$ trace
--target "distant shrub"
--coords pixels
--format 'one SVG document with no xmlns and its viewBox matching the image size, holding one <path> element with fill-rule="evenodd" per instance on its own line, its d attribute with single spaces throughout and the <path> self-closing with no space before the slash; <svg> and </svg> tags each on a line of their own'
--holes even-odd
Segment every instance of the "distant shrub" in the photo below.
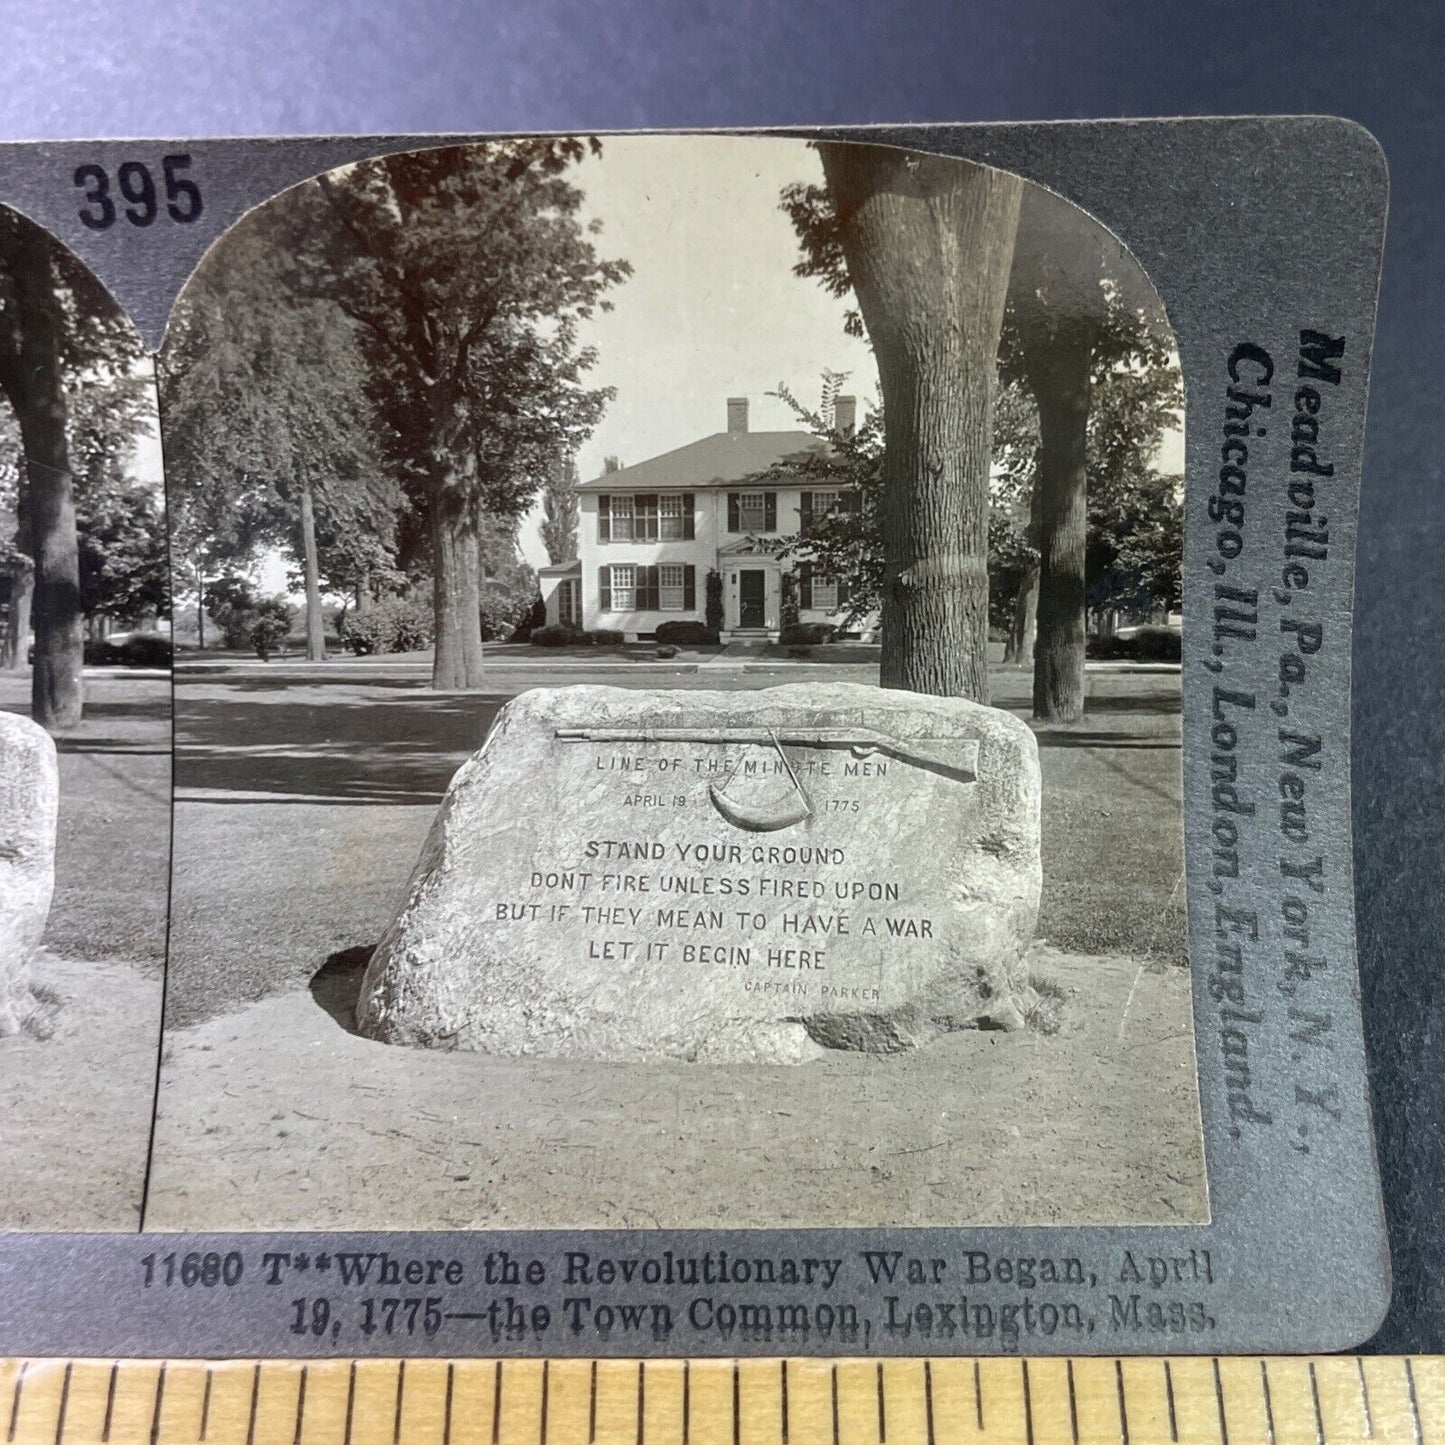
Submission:
<svg viewBox="0 0 1445 1445">
<path fill-rule="evenodd" d="M 707 573 L 705 591 L 705 620 L 707 628 L 720 633 L 724 623 L 724 602 L 723 579 L 720 572 L 715 568 Z"/>
<path fill-rule="evenodd" d="M 207 582 L 203 590 L 205 611 L 220 629 L 224 646 L 229 649 L 243 649 L 251 645 L 251 631 L 258 618 L 260 601 L 253 585 L 245 577 L 225 576 Z"/>
<path fill-rule="evenodd" d="M 567 646 L 584 646 L 592 644 L 590 635 L 567 623 L 553 623 L 533 628 L 528 639 L 532 645 L 551 648 Z"/>
<path fill-rule="evenodd" d="M 290 633 L 293 621 L 292 608 L 285 598 L 279 596 L 262 600 L 258 603 L 248 635 L 248 640 L 259 658 L 265 661 L 284 644 Z"/>
<path fill-rule="evenodd" d="M 434 613 L 430 597 L 413 595 L 378 599 L 363 613 L 349 613 L 341 628 L 343 643 L 357 655 L 400 653 L 424 650 L 432 645 L 434 633 Z"/>
<path fill-rule="evenodd" d="M 1086 643 L 1086 656 L 1093 660 L 1106 661 L 1177 662 L 1182 658 L 1182 635 L 1174 629 L 1160 626 L 1145 626 L 1137 629 L 1127 636 L 1090 636 Z"/>
<path fill-rule="evenodd" d="M 624 631 L 612 629 L 593 629 L 584 634 L 591 644 L 598 646 L 621 646 L 625 641 Z"/>
<path fill-rule="evenodd" d="M 655 640 L 659 643 L 693 646 L 717 645 L 719 641 L 718 631 L 702 622 L 694 620 L 672 620 L 661 623 L 656 629 Z"/>
<path fill-rule="evenodd" d="M 836 630 L 832 625 L 821 623 L 794 623 L 781 629 L 779 640 L 783 646 L 813 646 L 830 641 Z"/>
<path fill-rule="evenodd" d="M 657 656 L 662 659 L 668 659 L 675 658 L 678 653 L 678 649 L 675 645 L 669 644 L 664 644 L 657 647 Z"/>
<path fill-rule="evenodd" d="M 116 647 L 119 661 L 126 665 L 149 668 L 166 668 L 171 666 L 173 651 L 171 639 L 164 634 L 156 632 L 138 632 L 132 634 Z"/>
<path fill-rule="evenodd" d="M 1135 654 L 1139 661 L 1180 661 L 1182 657 L 1182 638 L 1180 632 L 1164 627 L 1141 627 L 1134 636 Z"/>
<path fill-rule="evenodd" d="M 1132 640 L 1110 635 L 1090 635 L 1086 641 L 1086 655 L 1089 659 L 1105 661 L 1112 660 L 1133 660 L 1134 650 Z"/>
</svg>

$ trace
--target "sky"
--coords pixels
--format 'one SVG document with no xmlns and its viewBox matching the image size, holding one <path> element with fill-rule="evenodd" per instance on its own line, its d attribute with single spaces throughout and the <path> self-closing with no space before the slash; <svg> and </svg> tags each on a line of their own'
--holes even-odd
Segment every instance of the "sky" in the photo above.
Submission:
<svg viewBox="0 0 1445 1445">
<path fill-rule="evenodd" d="M 791 223 L 778 202 L 784 185 L 796 181 L 822 181 L 820 159 L 804 141 L 760 137 L 630 136 L 606 138 L 600 158 L 587 157 L 571 174 L 585 196 L 582 219 L 597 226 L 594 241 L 600 257 L 629 261 L 634 273 L 608 294 L 613 306 L 584 325 L 579 340 L 599 353 L 587 384 L 615 388 L 615 396 L 577 460 L 583 480 L 599 475 L 609 455 L 631 464 L 725 429 L 727 397 L 748 397 L 752 430 L 789 430 L 799 426 L 787 404 L 770 393 L 785 384 L 806 405 L 817 407 L 824 371 L 848 372 L 844 391 L 857 396 L 862 410 L 879 397 L 876 367 L 866 341 L 844 334 L 845 301 L 829 295 L 817 281 L 792 274 L 801 253 Z M 545 564 L 538 507 L 524 520 L 518 541 L 532 566 Z M 259 580 L 266 589 L 286 590 L 286 565 L 279 557 L 266 559 Z M 1159 459 L 1160 470 L 1183 472 L 1182 435 L 1170 436 Z"/>
</svg>

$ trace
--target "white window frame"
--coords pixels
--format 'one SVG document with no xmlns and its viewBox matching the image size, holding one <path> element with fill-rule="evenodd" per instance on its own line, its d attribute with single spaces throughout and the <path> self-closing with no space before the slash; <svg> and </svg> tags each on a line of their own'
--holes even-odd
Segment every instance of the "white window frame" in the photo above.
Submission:
<svg viewBox="0 0 1445 1445">
<path fill-rule="evenodd" d="M 681 611 L 685 609 L 685 567 L 681 564 L 660 564 L 658 572 L 659 611 Z M 674 583 L 667 579 L 674 574 L 676 579 Z"/>
<path fill-rule="evenodd" d="M 811 610 L 830 612 L 835 612 L 839 607 L 838 592 L 838 584 L 836 580 L 815 574 L 811 580 Z"/>
<path fill-rule="evenodd" d="M 611 536 L 612 541 L 632 541 L 634 536 L 634 504 L 632 494 L 612 494 L 610 502 Z"/>
<path fill-rule="evenodd" d="M 744 533 L 764 533 L 766 529 L 766 518 L 767 514 L 766 491 L 745 491 L 738 494 L 738 514 L 740 531 Z M 750 523 L 750 513 L 754 514 Z"/>
<path fill-rule="evenodd" d="M 658 532 L 659 540 L 683 540 L 685 536 L 685 527 L 684 498 L 679 494 L 661 494 L 658 500 Z"/>
<path fill-rule="evenodd" d="M 810 496 L 810 509 L 812 517 L 826 516 L 840 506 L 841 492 L 837 490 L 830 491 L 811 491 Z"/>
<path fill-rule="evenodd" d="M 616 613 L 635 611 L 637 589 L 636 566 L 630 563 L 622 564 L 611 564 L 611 610 Z"/>
<path fill-rule="evenodd" d="M 559 621 L 566 625 L 579 625 L 581 620 L 580 613 L 580 585 L 576 578 L 565 578 L 559 584 L 559 600 L 558 611 Z"/>
</svg>

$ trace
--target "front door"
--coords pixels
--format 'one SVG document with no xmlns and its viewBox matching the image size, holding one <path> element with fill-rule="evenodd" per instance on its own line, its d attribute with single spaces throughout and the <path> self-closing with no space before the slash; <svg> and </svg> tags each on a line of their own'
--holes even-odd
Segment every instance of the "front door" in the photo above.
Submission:
<svg viewBox="0 0 1445 1445">
<path fill-rule="evenodd" d="M 740 570 L 739 577 L 739 628 L 744 629 L 761 629 L 765 627 L 766 572 L 760 570 Z"/>
</svg>

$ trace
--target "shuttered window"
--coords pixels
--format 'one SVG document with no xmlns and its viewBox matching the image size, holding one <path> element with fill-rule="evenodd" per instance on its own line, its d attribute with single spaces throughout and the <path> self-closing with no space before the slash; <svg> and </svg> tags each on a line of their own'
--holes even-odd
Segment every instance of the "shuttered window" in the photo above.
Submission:
<svg viewBox="0 0 1445 1445">
<path fill-rule="evenodd" d="M 662 565 L 658 567 L 659 579 L 659 611 L 684 611 L 685 568 L 681 565 Z"/>
<path fill-rule="evenodd" d="M 756 534 L 777 532 L 776 492 L 760 492 L 729 493 L 729 531 Z"/>
<path fill-rule="evenodd" d="M 636 568 L 629 564 L 615 564 L 610 568 L 611 576 L 611 610 L 617 612 L 627 612 L 635 609 L 636 595 Z"/>
<path fill-rule="evenodd" d="M 691 540 L 695 537 L 695 494 L 632 494 L 610 493 L 598 497 L 598 542 L 623 541 Z"/>
<path fill-rule="evenodd" d="M 659 530 L 658 535 L 661 540 L 684 540 L 684 496 L 675 494 L 659 497 Z"/>
<path fill-rule="evenodd" d="M 633 496 L 618 494 L 611 496 L 611 540 L 632 540 L 634 536 L 634 515 Z"/>
</svg>

